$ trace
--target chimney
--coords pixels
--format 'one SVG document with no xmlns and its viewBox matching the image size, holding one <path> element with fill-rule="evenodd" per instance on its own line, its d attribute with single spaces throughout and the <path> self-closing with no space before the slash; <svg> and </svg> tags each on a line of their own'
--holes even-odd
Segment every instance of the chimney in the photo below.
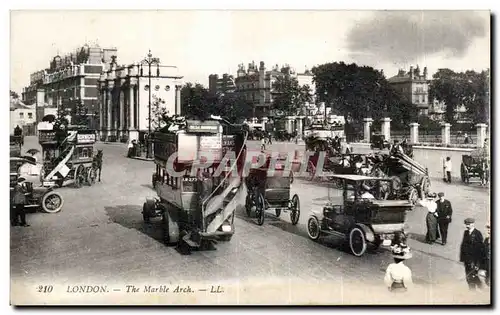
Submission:
<svg viewBox="0 0 500 315">
<path fill-rule="evenodd" d="M 413 66 L 410 66 L 409 75 L 411 80 L 412 78 L 413 80 L 414 76 Z"/>
<path fill-rule="evenodd" d="M 424 67 L 423 73 L 424 79 L 427 79 L 427 67 Z"/>
</svg>

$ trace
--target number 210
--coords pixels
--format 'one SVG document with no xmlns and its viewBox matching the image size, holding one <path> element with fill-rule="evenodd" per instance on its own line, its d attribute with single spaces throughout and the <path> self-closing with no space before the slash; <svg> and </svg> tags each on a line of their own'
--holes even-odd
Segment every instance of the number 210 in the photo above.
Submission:
<svg viewBox="0 0 500 315">
<path fill-rule="evenodd" d="M 52 285 L 48 285 L 44 286 L 40 285 L 39 287 L 38 285 L 37 291 L 40 293 L 51 293 L 53 291 L 53 287 Z"/>
</svg>

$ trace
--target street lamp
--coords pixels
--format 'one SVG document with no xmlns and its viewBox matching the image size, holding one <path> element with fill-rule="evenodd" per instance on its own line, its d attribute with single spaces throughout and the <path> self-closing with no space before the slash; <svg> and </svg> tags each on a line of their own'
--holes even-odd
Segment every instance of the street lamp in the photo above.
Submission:
<svg viewBox="0 0 500 315">
<path fill-rule="evenodd" d="M 151 91 L 152 90 L 151 83 L 151 66 L 156 64 L 158 67 L 160 62 L 159 58 L 153 57 L 150 49 L 149 52 L 147 56 L 144 60 L 142 60 L 141 64 L 144 64 L 148 65 L 148 81 L 149 86 L 148 90 L 149 94 L 148 117 L 148 137 L 152 136 L 151 135 L 151 99 L 152 96 Z M 149 142 L 149 139 L 146 139 L 147 147 L 147 158 L 151 158 L 151 146 Z"/>
</svg>

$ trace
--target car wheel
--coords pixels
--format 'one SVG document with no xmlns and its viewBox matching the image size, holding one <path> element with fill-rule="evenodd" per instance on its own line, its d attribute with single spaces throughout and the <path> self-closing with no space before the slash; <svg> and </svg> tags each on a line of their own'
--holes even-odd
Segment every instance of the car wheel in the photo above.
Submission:
<svg viewBox="0 0 500 315">
<path fill-rule="evenodd" d="M 41 203 L 42 208 L 43 212 L 48 213 L 56 213 L 60 212 L 62 208 L 64 203 L 64 199 L 62 197 L 59 193 L 54 191 L 50 191 L 43 196 Z"/>
<path fill-rule="evenodd" d="M 319 239 L 320 235 L 320 225 L 318 220 L 315 216 L 308 218 L 307 230 L 309 238 L 315 241 L 316 241 Z"/>
<path fill-rule="evenodd" d="M 367 246 L 366 238 L 363 231 L 360 228 L 356 227 L 350 231 L 349 236 L 349 246 L 351 251 L 355 256 L 360 257 L 366 252 Z"/>
</svg>

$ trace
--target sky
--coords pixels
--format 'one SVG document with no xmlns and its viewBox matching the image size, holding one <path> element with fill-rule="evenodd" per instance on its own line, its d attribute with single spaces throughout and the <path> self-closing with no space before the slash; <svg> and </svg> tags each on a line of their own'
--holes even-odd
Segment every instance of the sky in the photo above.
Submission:
<svg viewBox="0 0 500 315">
<path fill-rule="evenodd" d="M 299 72 L 319 64 L 338 61 L 353 62 L 383 70 L 387 78 L 397 74 L 398 69 L 419 65 L 421 69 L 426 65 L 431 75 L 441 68 L 449 68 L 459 72 L 469 69 L 480 71 L 490 67 L 490 13 L 485 11 L 252 11 L 46 11 L 11 11 L 10 52 L 10 88 L 18 93 L 29 84 L 30 74 L 48 67 L 51 59 L 59 53 L 63 55 L 87 43 L 96 43 L 103 47 L 116 47 L 118 51 L 118 64 L 127 64 L 139 61 L 147 55 L 149 49 L 164 64 L 177 66 L 186 81 L 208 84 L 208 76 L 213 73 L 226 73 L 235 74 L 239 64 L 264 61 L 269 68 L 276 64 L 289 64 Z"/>
</svg>

